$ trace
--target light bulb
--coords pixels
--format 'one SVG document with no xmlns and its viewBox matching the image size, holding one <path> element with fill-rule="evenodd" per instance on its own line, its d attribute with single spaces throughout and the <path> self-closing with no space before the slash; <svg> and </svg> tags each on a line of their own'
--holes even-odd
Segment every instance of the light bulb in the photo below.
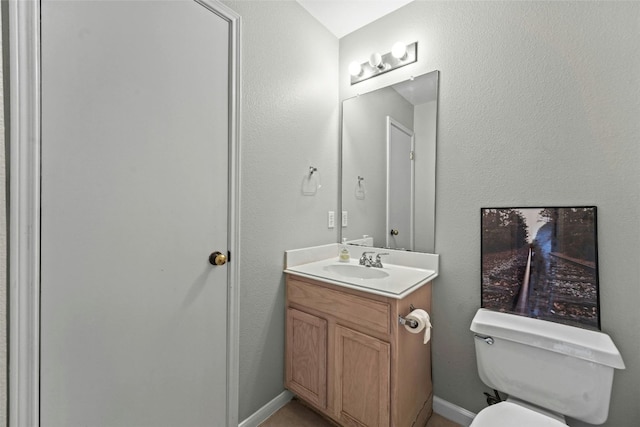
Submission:
<svg viewBox="0 0 640 427">
<path fill-rule="evenodd" d="M 358 76 L 362 73 L 362 69 L 361 64 L 355 61 L 354 61 L 350 63 L 349 68 L 349 73 L 353 76 Z"/>
<path fill-rule="evenodd" d="M 372 67 L 380 69 L 384 69 L 384 64 L 382 60 L 382 56 L 379 53 L 375 52 L 376 53 L 372 53 L 369 59 L 369 63 Z"/>
<path fill-rule="evenodd" d="M 407 55 L 407 49 L 406 44 L 405 44 L 401 42 L 398 42 L 393 45 L 391 52 L 393 57 L 397 58 L 398 59 L 405 59 Z"/>
</svg>

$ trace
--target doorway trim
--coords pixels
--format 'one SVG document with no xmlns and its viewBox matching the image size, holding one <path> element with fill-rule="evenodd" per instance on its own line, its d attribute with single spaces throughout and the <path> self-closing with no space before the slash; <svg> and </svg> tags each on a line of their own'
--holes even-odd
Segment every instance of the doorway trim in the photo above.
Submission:
<svg viewBox="0 0 640 427">
<path fill-rule="evenodd" d="M 8 329 L 8 383 L 9 387 L 8 422 L 9 427 L 26 426 L 38 426 L 40 422 L 39 376 L 40 358 L 40 190 L 41 119 L 40 56 L 40 0 L 10 0 L 8 6 L 9 40 L 7 44 L 9 52 L 9 126 L 8 175 L 9 179 L 8 212 L 8 301 L 9 308 Z M 227 312 L 227 379 L 226 426 L 238 426 L 239 377 L 239 333 L 240 195 L 240 134 L 241 18 L 237 13 L 217 0 L 192 0 L 229 22 L 229 236 L 228 247 L 233 257 L 229 263 Z"/>
</svg>

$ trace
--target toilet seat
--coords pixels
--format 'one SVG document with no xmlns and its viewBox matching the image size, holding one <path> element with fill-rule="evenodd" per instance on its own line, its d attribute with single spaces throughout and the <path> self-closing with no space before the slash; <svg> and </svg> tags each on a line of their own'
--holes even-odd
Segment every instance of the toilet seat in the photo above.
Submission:
<svg viewBox="0 0 640 427">
<path fill-rule="evenodd" d="M 471 424 L 471 427 L 512 427 L 516 425 L 519 427 L 567 427 L 566 424 L 535 411 L 507 401 L 504 401 L 488 407 L 479 412 Z"/>
</svg>

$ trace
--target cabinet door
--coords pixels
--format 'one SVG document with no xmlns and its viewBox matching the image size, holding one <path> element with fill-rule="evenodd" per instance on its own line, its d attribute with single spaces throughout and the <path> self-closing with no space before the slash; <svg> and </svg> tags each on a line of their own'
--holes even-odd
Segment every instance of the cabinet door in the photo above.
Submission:
<svg viewBox="0 0 640 427">
<path fill-rule="evenodd" d="M 286 365 L 286 373 L 285 386 L 300 397 L 322 408 L 326 408 L 327 384 L 327 366 L 326 362 L 327 352 L 327 321 L 323 319 L 288 307 L 287 312 Z"/>
<path fill-rule="evenodd" d="M 390 344 L 364 334 L 336 325 L 335 338 L 335 380 L 336 412 L 340 422 L 346 426 L 389 427 L 390 399 Z"/>
</svg>

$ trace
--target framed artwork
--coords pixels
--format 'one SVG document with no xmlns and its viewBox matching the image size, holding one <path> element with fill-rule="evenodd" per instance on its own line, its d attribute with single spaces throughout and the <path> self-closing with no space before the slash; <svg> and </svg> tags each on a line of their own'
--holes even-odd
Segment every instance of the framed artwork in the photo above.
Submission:
<svg viewBox="0 0 640 427">
<path fill-rule="evenodd" d="M 592 329 L 600 330 L 596 214 L 596 206 L 577 207 L 481 208 L 481 301 L 484 308 Z"/>
</svg>

